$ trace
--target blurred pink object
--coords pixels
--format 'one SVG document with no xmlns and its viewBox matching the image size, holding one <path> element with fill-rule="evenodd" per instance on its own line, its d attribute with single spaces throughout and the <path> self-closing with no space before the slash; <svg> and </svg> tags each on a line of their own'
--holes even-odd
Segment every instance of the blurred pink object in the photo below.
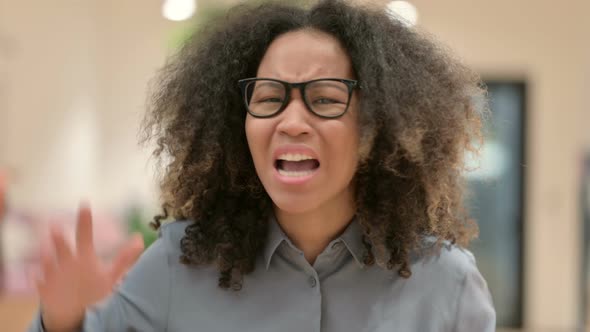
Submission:
<svg viewBox="0 0 590 332">
<path fill-rule="evenodd" d="M 105 257 L 110 257 L 117 248 L 122 244 L 126 237 L 126 230 L 123 226 L 121 221 L 114 216 L 106 213 L 99 213 L 93 212 L 93 236 L 95 248 L 99 255 Z M 52 225 L 58 225 L 63 231 L 66 238 L 73 247 L 75 246 L 75 230 L 77 218 L 77 212 L 67 212 L 65 213 L 55 213 L 44 218 L 46 219 L 38 224 L 45 225 L 40 230 L 41 245 L 40 250 L 54 250 L 50 246 L 49 231 Z"/>
<path fill-rule="evenodd" d="M 62 229 L 66 238 L 73 248 L 75 247 L 75 231 L 77 212 L 73 211 L 66 212 L 52 212 L 38 213 L 34 215 L 20 214 L 9 212 L 6 217 L 2 233 L 2 249 L 5 265 L 4 272 L 4 292 L 13 293 L 31 293 L 35 291 L 34 280 L 29 276 L 39 274 L 40 252 L 54 252 L 49 237 L 49 231 L 52 225 L 56 225 Z M 106 259 L 110 258 L 126 238 L 126 229 L 122 221 L 110 214 L 104 213 L 93 213 L 94 242 L 97 253 Z"/>
</svg>

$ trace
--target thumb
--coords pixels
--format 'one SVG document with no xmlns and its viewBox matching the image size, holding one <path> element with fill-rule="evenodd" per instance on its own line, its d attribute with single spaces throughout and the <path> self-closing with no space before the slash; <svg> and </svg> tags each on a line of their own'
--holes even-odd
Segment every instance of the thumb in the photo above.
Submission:
<svg viewBox="0 0 590 332">
<path fill-rule="evenodd" d="M 112 266 L 111 273 L 111 279 L 115 284 L 122 276 L 137 260 L 141 254 L 144 248 L 144 244 L 142 236 L 139 234 L 135 234 L 128 243 L 124 245 L 115 259 Z"/>
</svg>

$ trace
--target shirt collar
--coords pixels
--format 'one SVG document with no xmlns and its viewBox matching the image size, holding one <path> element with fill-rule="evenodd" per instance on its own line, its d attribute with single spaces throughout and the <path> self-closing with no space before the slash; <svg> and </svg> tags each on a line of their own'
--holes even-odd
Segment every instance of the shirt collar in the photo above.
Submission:
<svg viewBox="0 0 590 332">
<path fill-rule="evenodd" d="M 266 269 L 268 269 L 271 260 L 274 253 L 279 246 L 287 237 L 282 230 L 279 225 L 273 212 L 270 214 L 269 221 L 269 228 L 266 245 L 264 251 L 264 261 Z"/>
<path fill-rule="evenodd" d="M 355 216 L 349 224 L 341 236 L 337 239 L 331 242 L 332 243 L 342 240 L 348 250 L 352 255 L 361 268 L 365 266 L 364 262 L 365 250 L 362 240 L 362 232 L 361 228 Z M 272 212 L 269 221 L 269 228 L 267 242 L 264 251 L 264 261 L 266 270 L 270 265 L 271 259 L 277 249 L 283 241 L 289 242 L 288 238 L 281 228 Z"/>
<path fill-rule="evenodd" d="M 340 237 L 345 244 L 347 248 L 357 262 L 361 268 L 365 266 L 364 261 L 364 257 L 366 253 L 366 249 L 362 241 L 363 233 L 360 225 L 355 216 L 343 233 Z"/>
</svg>

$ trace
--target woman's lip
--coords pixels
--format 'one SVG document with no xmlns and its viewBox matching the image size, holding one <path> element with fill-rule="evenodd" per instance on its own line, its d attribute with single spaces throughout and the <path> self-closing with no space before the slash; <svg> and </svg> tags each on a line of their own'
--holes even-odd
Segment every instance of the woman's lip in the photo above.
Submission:
<svg viewBox="0 0 590 332">
<path fill-rule="evenodd" d="M 274 172 L 274 176 L 280 183 L 288 185 L 300 185 L 304 184 L 308 182 L 318 173 L 319 167 L 313 170 L 311 174 L 303 176 L 299 176 L 295 177 L 287 176 L 280 174 L 279 170 L 275 167 L 273 167 Z"/>
<path fill-rule="evenodd" d="M 318 155 L 313 149 L 305 145 L 299 144 L 287 144 L 279 147 L 273 151 L 273 155 L 272 166 L 274 174 L 274 178 L 279 182 L 286 185 L 300 185 L 304 184 L 308 182 L 317 174 L 319 169 L 321 165 Z M 317 160 L 320 164 L 318 168 L 314 169 L 312 173 L 308 175 L 296 177 L 287 176 L 280 174 L 276 166 L 276 162 L 280 156 L 286 154 L 300 154 L 305 155 Z"/>
</svg>

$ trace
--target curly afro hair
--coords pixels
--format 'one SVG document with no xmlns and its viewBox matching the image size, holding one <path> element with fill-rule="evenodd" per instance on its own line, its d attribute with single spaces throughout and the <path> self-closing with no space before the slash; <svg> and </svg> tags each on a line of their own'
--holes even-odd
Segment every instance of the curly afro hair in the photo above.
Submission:
<svg viewBox="0 0 590 332">
<path fill-rule="evenodd" d="M 425 237 L 434 238 L 439 249 L 444 241 L 466 246 L 478 233 L 477 227 L 464 209 L 463 159 L 466 151 L 475 151 L 481 139 L 482 120 L 487 108 L 477 103 L 485 97 L 479 78 L 427 35 L 392 18 L 382 8 L 364 7 L 337 0 L 326 0 L 309 7 L 269 3 L 255 6 L 241 5 L 195 34 L 161 71 L 152 92 L 143 126 L 143 141 L 157 144 L 153 153 L 161 168 L 160 184 L 163 214 L 155 216 L 152 225 L 157 229 L 165 218 L 192 220 L 180 244 L 182 264 L 215 264 L 220 272 L 219 287 L 241 289 L 243 275 L 253 271 L 257 257 L 265 246 L 268 220 L 272 211 L 272 203 L 256 174 L 246 139 L 244 124 L 247 113 L 237 83 L 239 79 L 255 76 L 262 57 L 275 38 L 288 32 L 304 29 L 321 31 L 336 37 L 348 52 L 361 89 L 359 120 L 361 141 L 370 147 L 355 173 L 356 218 L 361 226 L 366 250 L 365 262 L 396 270 L 403 277 L 410 278 L 410 254 L 421 249 Z"/>
</svg>

